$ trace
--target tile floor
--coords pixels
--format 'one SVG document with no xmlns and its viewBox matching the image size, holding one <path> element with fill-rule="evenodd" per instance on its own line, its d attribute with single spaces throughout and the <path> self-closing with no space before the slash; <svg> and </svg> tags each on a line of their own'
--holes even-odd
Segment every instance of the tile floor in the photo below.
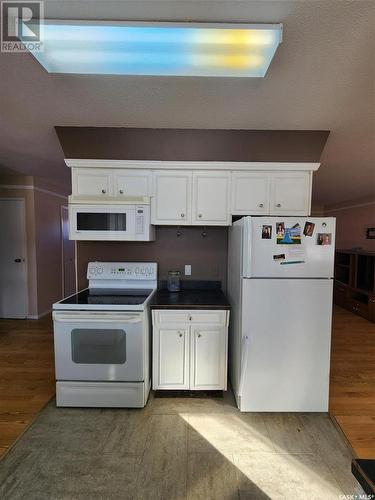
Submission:
<svg viewBox="0 0 375 500">
<path fill-rule="evenodd" d="M 326 414 L 240 414 L 235 406 L 230 392 L 222 399 L 150 398 L 148 405 L 143 410 L 109 409 L 56 409 L 53 400 L 0 463 L 0 498 L 4 500 L 83 499 L 201 500 L 267 499 L 320 500 L 345 498 L 343 495 L 364 494 L 350 471 L 351 454 L 340 434 Z"/>
</svg>

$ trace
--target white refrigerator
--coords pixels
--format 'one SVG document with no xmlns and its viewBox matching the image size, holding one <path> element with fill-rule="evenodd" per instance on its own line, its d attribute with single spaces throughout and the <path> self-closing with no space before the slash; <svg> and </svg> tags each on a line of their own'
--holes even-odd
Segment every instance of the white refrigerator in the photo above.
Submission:
<svg viewBox="0 0 375 500">
<path fill-rule="evenodd" d="M 248 412 L 326 412 L 328 407 L 333 279 L 335 236 L 335 218 L 281 217 L 245 217 L 235 222 L 229 230 L 228 255 L 228 296 L 232 306 L 229 342 L 230 356 L 230 378 L 239 410 Z"/>
</svg>

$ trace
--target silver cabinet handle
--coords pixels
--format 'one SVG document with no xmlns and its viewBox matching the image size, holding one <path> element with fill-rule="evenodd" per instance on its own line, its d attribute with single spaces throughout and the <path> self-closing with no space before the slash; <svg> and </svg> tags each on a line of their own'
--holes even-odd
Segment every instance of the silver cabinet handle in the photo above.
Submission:
<svg viewBox="0 0 375 500">
<path fill-rule="evenodd" d="M 200 333 L 199 332 L 197 336 L 198 336 L 199 339 L 202 335 Z"/>
<path fill-rule="evenodd" d="M 276 207 L 280 208 L 281 206 L 281 204 L 279 203 L 275 205 L 277 206 Z"/>
<path fill-rule="evenodd" d="M 202 218 L 202 214 L 198 214 L 198 217 L 201 218 Z"/>
<path fill-rule="evenodd" d="M 261 203 L 257 205 L 259 206 L 257 207 L 263 208 L 264 204 L 263 203 Z"/>
<path fill-rule="evenodd" d="M 100 191 L 104 194 L 107 192 L 105 191 L 107 190 L 103 189 Z"/>
<path fill-rule="evenodd" d="M 184 218 L 185 214 L 183 213 L 181 213 L 181 218 Z"/>
<path fill-rule="evenodd" d="M 120 189 L 119 192 L 121 194 L 123 194 L 124 193 L 123 189 Z"/>
</svg>

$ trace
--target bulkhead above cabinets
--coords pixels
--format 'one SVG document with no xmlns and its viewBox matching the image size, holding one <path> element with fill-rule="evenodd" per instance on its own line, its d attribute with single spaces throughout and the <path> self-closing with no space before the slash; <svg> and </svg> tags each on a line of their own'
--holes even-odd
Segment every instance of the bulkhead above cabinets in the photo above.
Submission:
<svg viewBox="0 0 375 500">
<path fill-rule="evenodd" d="M 121 197 L 151 197 L 151 224 L 162 225 L 229 226 L 233 215 L 261 215 L 310 216 L 311 204 L 312 174 L 319 168 L 319 163 L 299 163 L 189 162 L 98 160 L 70 159 L 65 161 L 72 171 L 72 196 L 99 196 L 104 198 L 115 197 L 121 201 Z"/>
</svg>

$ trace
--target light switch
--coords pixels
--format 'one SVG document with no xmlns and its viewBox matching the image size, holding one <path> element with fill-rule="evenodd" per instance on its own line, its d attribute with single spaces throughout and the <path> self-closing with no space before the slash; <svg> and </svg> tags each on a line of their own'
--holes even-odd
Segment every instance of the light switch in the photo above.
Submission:
<svg viewBox="0 0 375 500">
<path fill-rule="evenodd" d="M 190 276 L 192 274 L 191 265 L 185 265 L 185 276 Z"/>
</svg>

